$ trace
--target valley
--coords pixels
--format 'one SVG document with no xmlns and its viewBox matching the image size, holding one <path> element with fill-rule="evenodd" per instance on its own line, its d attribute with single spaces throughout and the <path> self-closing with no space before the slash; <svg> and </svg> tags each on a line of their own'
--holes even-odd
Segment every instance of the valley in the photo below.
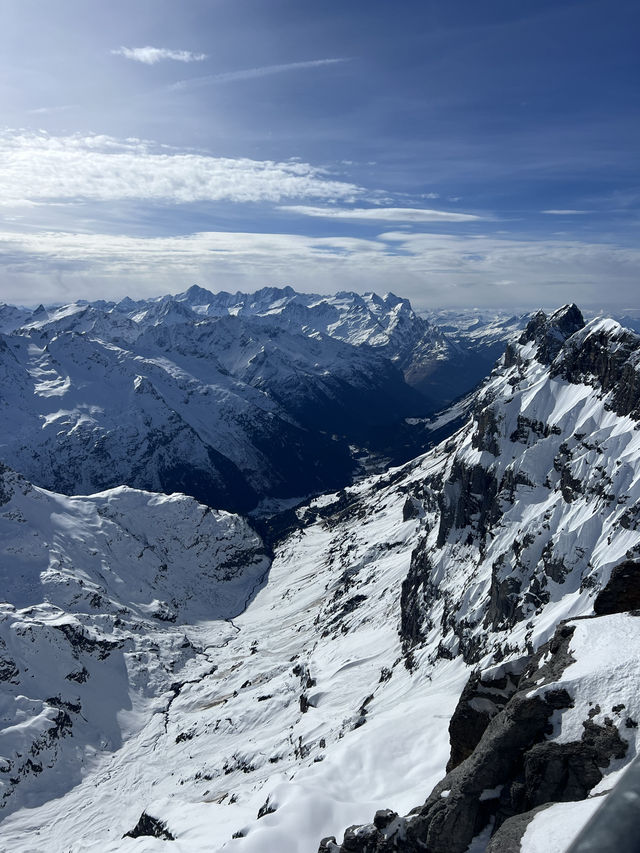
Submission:
<svg viewBox="0 0 640 853">
<path fill-rule="evenodd" d="M 2 843 L 13 851 L 237 851 L 241 853 L 381 853 L 430 849 L 434 853 L 563 851 L 636 754 L 639 721 L 637 643 L 640 470 L 640 337 L 609 318 L 586 321 L 575 306 L 529 316 L 485 337 L 504 351 L 491 374 L 447 415 L 431 422 L 423 377 L 464 365 L 463 344 L 422 320 L 400 299 L 340 295 L 317 302 L 287 289 L 240 298 L 193 289 L 172 300 L 86 308 L 12 319 L 2 338 L 4 444 L 0 491 L 0 546 L 4 604 L 0 616 Z M 318 411 L 340 420 L 345 443 L 388 414 L 387 429 L 412 418 L 424 425 L 425 453 L 353 482 L 351 455 L 337 473 L 335 439 L 312 427 Z M 242 516 L 260 501 L 277 499 L 293 503 L 275 515 Z M 332 461 L 327 472 L 316 455 L 319 445 Z M 11 394 L 36 402 L 26 413 Z M 212 493 L 225 497 L 220 507 L 208 503 Z M 186 494 L 161 494 L 178 484 Z"/>
</svg>

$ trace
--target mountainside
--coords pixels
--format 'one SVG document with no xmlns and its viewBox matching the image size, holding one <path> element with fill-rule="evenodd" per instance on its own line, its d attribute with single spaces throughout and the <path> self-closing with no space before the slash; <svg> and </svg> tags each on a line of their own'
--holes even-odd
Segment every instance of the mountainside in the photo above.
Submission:
<svg viewBox="0 0 640 853">
<path fill-rule="evenodd" d="M 406 663 L 412 670 L 460 656 L 479 671 L 470 681 L 452 722 L 449 772 L 424 804 L 403 819 L 393 816 L 349 832 L 341 846 L 328 841 L 322 850 L 384 853 L 394 850 L 461 853 L 483 829 L 485 846 L 491 830 L 498 828 L 490 851 L 514 851 L 539 805 L 576 800 L 609 787 L 600 784 L 607 769 L 619 770 L 622 760 L 635 756 L 638 629 L 632 612 L 640 605 L 638 580 L 640 544 L 636 513 L 640 492 L 638 452 L 640 338 L 609 319 L 586 325 L 574 305 L 547 317 L 539 313 L 529 322 L 517 345 L 508 346 L 502 365 L 478 395 L 472 422 L 440 449 L 444 461 L 409 492 L 433 516 L 412 554 L 410 571 L 402 585 L 400 631 Z M 599 616 L 588 623 L 573 620 L 595 612 Z M 619 649 L 624 637 L 628 655 Z"/>
<path fill-rule="evenodd" d="M 205 850 L 349 853 L 511 851 L 561 853 L 636 752 L 640 701 L 638 557 L 640 550 L 640 338 L 609 319 L 586 324 L 574 305 L 534 316 L 475 397 L 469 422 L 437 448 L 401 467 L 283 513 L 260 526 L 273 561 L 266 577 L 265 546 L 239 517 L 208 511 L 190 498 L 157 496 L 126 489 L 70 499 L 29 486 L 20 476 L 4 470 L 0 521 L 7 571 L 2 673 L 8 698 L 2 709 L 3 842 L 12 850 L 49 851 Z"/>
<path fill-rule="evenodd" d="M 349 483 L 359 457 L 371 452 L 402 462 L 430 444 L 429 432 L 419 419 L 408 425 L 405 418 L 426 416 L 451 397 L 452 387 L 432 400 L 424 396 L 425 384 L 415 377 L 437 372 L 440 364 L 463 377 L 466 354 L 413 312 L 405 299 L 348 293 L 322 297 L 271 288 L 252 294 L 213 294 L 195 286 L 179 296 L 134 302 L 78 304 L 29 312 L 3 305 L 0 320 L 6 333 L 0 336 L 0 423 L 3 435 L 0 458 L 39 485 L 68 494 L 85 493 L 121 485 L 167 492 L 182 491 L 215 506 L 246 512 L 264 498 L 298 498 Z"/>
<path fill-rule="evenodd" d="M 66 497 L 41 490 L 3 466 L 0 476 L 0 578 L 4 601 L 0 618 L 0 678 L 2 685 L 0 748 L 0 813 L 6 814 L 22 806 L 35 807 L 81 783 L 84 774 L 98 756 L 116 752 L 153 714 L 162 720 L 178 671 L 198 677 L 207 657 L 200 644 L 224 642 L 232 618 L 240 614 L 265 577 L 269 562 L 259 538 L 241 517 L 212 510 L 183 495 L 166 496 L 120 488 L 86 498 Z M 203 619 L 213 630 L 198 629 Z"/>
</svg>

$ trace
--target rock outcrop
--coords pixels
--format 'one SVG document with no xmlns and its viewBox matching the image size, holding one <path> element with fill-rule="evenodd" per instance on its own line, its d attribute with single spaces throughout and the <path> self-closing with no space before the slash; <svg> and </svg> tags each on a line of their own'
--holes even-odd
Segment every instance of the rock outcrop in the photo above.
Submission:
<svg viewBox="0 0 640 853">
<path fill-rule="evenodd" d="M 551 719 L 574 706 L 571 694 L 560 684 L 564 671 L 574 661 L 569 648 L 575 625 L 561 625 L 552 639 L 527 659 L 519 659 L 486 674 L 474 673 L 464 690 L 450 725 L 451 753 L 447 774 L 422 805 L 403 817 L 389 811 L 378 812 L 371 824 L 347 828 L 341 845 L 333 838 L 323 839 L 318 853 L 464 853 L 475 836 L 491 825 L 493 832 L 506 825 L 492 849 L 496 853 L 518 848 L 505 846 L 521 835 L 538 808 L 549 803 L 584 799 L 601 779 L 611 760 L 625 757 L 628 747 L 614 722 L 606 716 L 602 725 L 593 721 L 600 709 L 593 709 L 584 721 L 581 739 L 562 743 L 548 738 L 555 730 Z"/>
</svg>

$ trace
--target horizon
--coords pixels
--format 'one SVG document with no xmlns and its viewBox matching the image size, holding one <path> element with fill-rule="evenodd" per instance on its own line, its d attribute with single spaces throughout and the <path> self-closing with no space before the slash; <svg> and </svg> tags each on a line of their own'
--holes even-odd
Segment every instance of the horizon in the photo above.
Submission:
<svg viewBox="0 0 640 853">
<path fill-rule="evenodd" d="M 188 281 L 216 282 L 209 289 L 236 292 L 290 284 L 298 291 L 325 294 L 343 290 L 401 293 L 421 310 L 476 307 L 514 311 L 573 302 L 589 310 L 619 311 L 638 303 L 640 185 L 638 178 L 640 65 L 634 38 L 640 14 L 633 0 L 528 0 L 524 3 L 411 0 L 394 9 L 387 4 L 328 2 L 318 7 L 287 0 L 193 1 L 179 8 L 169 0 L 142 0 L 132 8 L 120 0 L 105 7 L 94 0 L 9 0 L 0 37 L 3 59 L 0 195 L 1 301 L 12 303 L 61 304 L 80 299 L 148 298 L 160 291 L 180 292 Z"/>
</svg>

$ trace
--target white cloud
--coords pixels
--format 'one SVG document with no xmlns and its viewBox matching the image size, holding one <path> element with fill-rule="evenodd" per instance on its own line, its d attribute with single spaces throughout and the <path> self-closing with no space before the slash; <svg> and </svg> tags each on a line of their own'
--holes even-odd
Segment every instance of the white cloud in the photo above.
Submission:
<svg viewBox="0 0 640 853">
<path fill-rule="evenodd" d="M 142 63 L 152 65 L 164 60 L 171 60 L 186 63 L 202 61 L 207 58 L 207 54 L 201 53 L 196 53 L 186 50 L 176 50 L 149 46 L 136 48 L 129 48 L 123 46 L 110 52 L 115 55 L 120 55 L 128 59 Z"/>
<path fill-rule="evenodd" d="M 86 200 L 109 201 L 132 199 L 161 202 L 186 203 L 199 201 L 278 202 L 293 198 L 352 201 L 363 191 L 353 184 L 328 178 L 323 171 L 300 161 L 259 161 L 246 158 L 223 158 L 155 146 L 138 139 L 119 140 L 106 136 L 80 136 L 54 137 L 43 133 L 21 132 L 0 132 L 0 184 L 2 188 L 1 205 L 12 205 L 25 201 L 60 200 Z"/>
<path fill-rule="evenodd" d="M 579 215 L 587 214 L 592 212 L 588 210 L 566 209 L 549 209 L 541 211 L 543 214 L 564 216 Z"/>
<path fill-rule="evenodd" d="M 469 238 L 451 235 L 390 232 L 369 240 L 346 237 L 313 237 L 292 234 L 203 232 L 186 236 L 145 238 L 120 235 L 52 232 L 18 233 L 7 230 L 0 232 L 4 300 L 23 302 L 27 291 L 32 302 L 81 297 L 137 295 L 184 289 L 184 284 L 195 280 L 214 289 L 254 289 L 269 283 L 289 283 L 302 290 L 333 292 L 344 289 L 388 291 L 389 287 L 412 300 L 417 307 L 475 304 L 498 307 L 551 307 L 572 300 L 583 306 L 624 305 L 635 299 L 640 251 L 613 245 L 558 240 L 528 241 L 485 236 Z"/>
<path fill-rule="evenodd" d="M 27 110 L 27 113 L 31 115 L 47 115 L 71 110 L 77 108 L 77 105 L 69 104 L 67 105 L 53 106 L 47 107 L 43 107 Z"/>
<path fill-rule="evenodd" d="M 374 208 L 324 208 L 302 205 L 281 205 L 280 209 L 307 216 L 346 220 L 364 220 L 398 222 L 461 222 L 478 221 L 484 218 L 477 215 L 427 209 L 386 207 Z"/>
<path fill-rule="evenodd" d="M 179 81 L 170 86 L 170 90 L 177 90 L 210 84 L 231 82 L 252 79 L 283 73 L 332 65 L 349 62 L 349 58 L 329 58 L 322 59 L 249 68 L 203 76 Z"/>
</svg>

